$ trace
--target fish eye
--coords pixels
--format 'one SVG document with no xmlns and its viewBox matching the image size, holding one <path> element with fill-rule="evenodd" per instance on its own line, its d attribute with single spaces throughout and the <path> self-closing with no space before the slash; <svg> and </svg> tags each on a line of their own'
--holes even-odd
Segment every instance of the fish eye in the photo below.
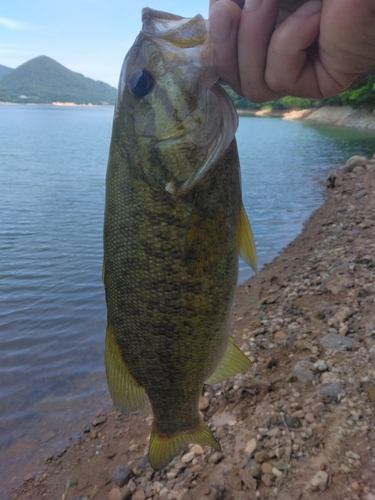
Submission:
<svg viewBox="0 0 375 500">
<path fill-rule="evenodd" d="M 128 87 L 133 96 L 137 98 L 141 98 L 145 96 L 150 93 L 154 85 L 154 78 L 150 72 L 145 69 L 140 69 L 142 70 L 137 70 L 132 73 L 129 79 Z"/>
</svg>

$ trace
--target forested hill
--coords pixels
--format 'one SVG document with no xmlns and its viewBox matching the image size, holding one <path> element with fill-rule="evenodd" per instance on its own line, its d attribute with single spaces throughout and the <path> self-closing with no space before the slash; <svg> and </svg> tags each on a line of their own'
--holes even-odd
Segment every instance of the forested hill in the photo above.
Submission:
<svg viewBox="0 0 375 500">
<path fill-rule="evenodd" d="M 116 89 L 103 82 L 93 80 L 70 70 L 54 60 L 46 56 L 40 56 L 28 61 L 1 77 L 1 70 L 6 66 L 0 66 L 0 101 L 6 102 L 31 103 L 72 102 L 79 104 L 115 104 Z"/>
<path fill-rule="evenodd" d="M 287 96 L 277 100 L 264 103 L 253 103 L 238 95 L 232 89 L 225 87 L 230 95 L 237 109 L 250 110 L 268 109 L 275 110 L 302 109 L 317 107 L 323 105 L 346 106 L 350 106 L 354 108 L 364 108 L 371 110 L 375 110 L 375 75 L 369 75 L 367 78 L 354 88 L 334 97 L 327 99 L 319 100 L 304 98 L 299 98 Z"/>
<path fill-rule="evenodd" d="M 6 66 L 0 64 L 0 79 L 6 75 L 13 71 L 13 69 Z"/>
</svg>

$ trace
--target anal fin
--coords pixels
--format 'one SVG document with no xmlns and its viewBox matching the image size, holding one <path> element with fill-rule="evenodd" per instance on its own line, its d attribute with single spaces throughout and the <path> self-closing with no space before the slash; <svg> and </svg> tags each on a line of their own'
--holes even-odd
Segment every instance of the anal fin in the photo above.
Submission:
<svg viewBox="0 0 375 500">
<path fill-rule="evenodd" d="M 255 240 L 253 234 L 249 220 L 244 207 L 241 202 L 237 231 L 237 237 L 240 255 L 247 264 L 256 272 L 257 270 L 257 256 Z"/>
<path fill-rule="evenodd" d="M 187 444 L 191 443 L 195 443 L 212 446 L 216 451 L 221 451 L 220 444 L 217 442 L 207 424 L 201 421 L 199 426 L 197 428 L 171 436 L 166 436 L 159 434 L 154 423 L 153 425 L 150 438 L 149 455 L 149 460 L 151 467 L 155 470 L 160 470 L 169 464 L 174 457 L 184 449 Z"/>
<path fill-rule="evenodd" d="M 212 385 L 221 382 L 226 379 L 239 373 L 243 372 L 247 370 L 251 367 L 251 362 L 236 345 L 234 338 L 230 336 L 228 341 L 228 345 L 223 357 L 214 373 L 209 378 L 206 383 Z"/>
<path fill-rule="evenodd" d="M 134 378 L 131 374 L 127 366 L 123 360 L 119 346 L 118 346 L 112 326 L 108 324 L 106 336 L 105 361 L 108 385 L 111 396 L 116 407 L 123 413 L 133 413 L 142 410 L 145 404 L 145 393 L 144 389 Z"/>
</svg>

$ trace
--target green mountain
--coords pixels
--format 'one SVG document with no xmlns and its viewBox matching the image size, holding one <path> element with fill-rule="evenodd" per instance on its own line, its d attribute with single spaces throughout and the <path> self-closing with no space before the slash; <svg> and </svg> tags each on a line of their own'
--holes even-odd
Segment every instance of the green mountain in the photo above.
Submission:
<svg viewBox="0 0 375 500">
<path fill-rule="evenodd" d="M 70 70 L 47 56 L 40 56 L 26 62 L 4 76 L 0 80 L 0 101 L 8 102 L 29 103 L 72 102 L 78 104 L 115 104 L 116 89 L 103 82 L 93 80 Z"/>
<path fill-rule="evenodd" d="M 13 69 L 11 68 L 0 64 L 0 79 L 9 73 L 13 71 Z"/>
</svg>

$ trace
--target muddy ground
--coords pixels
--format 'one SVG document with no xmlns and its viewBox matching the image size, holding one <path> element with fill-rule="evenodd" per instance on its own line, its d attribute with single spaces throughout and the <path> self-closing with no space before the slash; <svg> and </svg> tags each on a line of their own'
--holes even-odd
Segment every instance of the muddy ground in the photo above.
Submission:
<svg viewBox="0 0 375 500">
<path fill-rule="evenodd" d="M 116 500 L 125 499 L 232 500 L 276 498 L 280 500 L 316 499 L 343 500 L 375 500 L 375 227 L 375 159 L 366 161 L 358 159 L 340 170 L 328 181 L 327 201 L 309 220 L 301 235 L 255 277 L 238 289 L 233 314 L 232 333 L 243 350 L 253 361 L 252 370 L 215 386 L 206 386 L 200 402 L 201 410 L 221 444 L 222 453 L 191 444 L 165 471 L 154 473 L 147 462 L 147 448 L 152 417 L 150 407 L 138 415 L 122 416 L 115 410 L 97 416 L 67 448 L 46 459 L 43 467 L 35 472 L 30 464 L 30 473 L 10 498 L 14 500 Z"/>
</svg>

